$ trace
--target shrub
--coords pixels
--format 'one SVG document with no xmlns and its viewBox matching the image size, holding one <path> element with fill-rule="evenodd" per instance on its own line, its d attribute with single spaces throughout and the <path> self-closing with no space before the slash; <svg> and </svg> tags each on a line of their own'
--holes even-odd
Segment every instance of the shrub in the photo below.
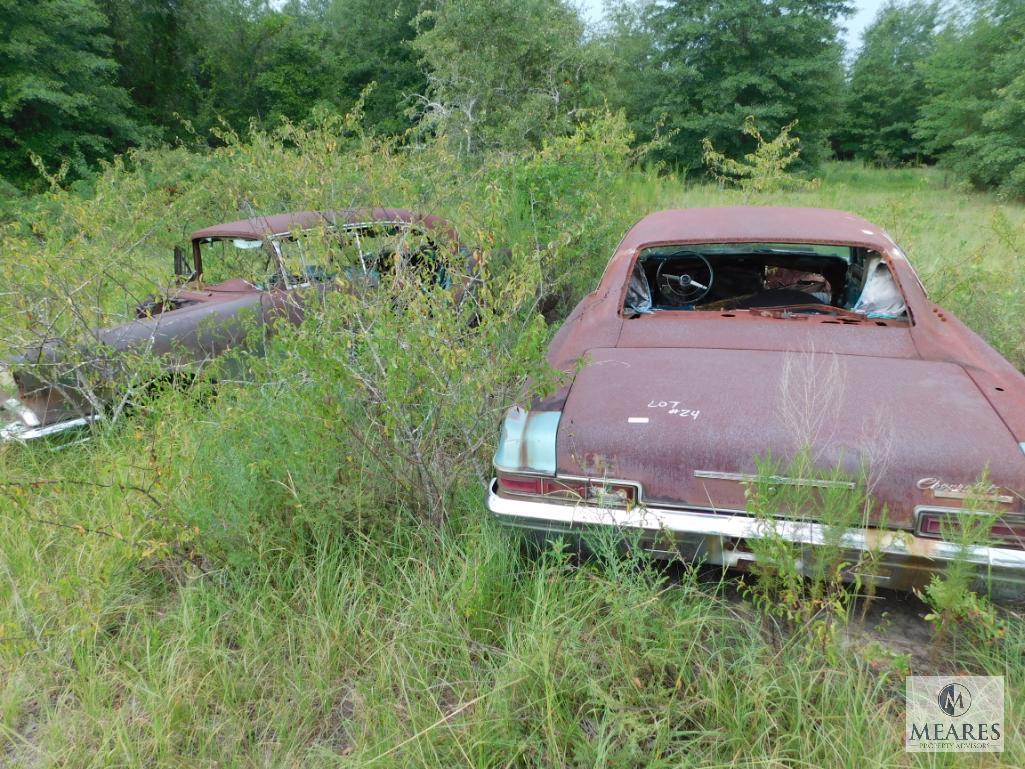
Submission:
<svg viewBox="0 0 1025 769">
<path fill-rule="evenodd" d="M 746 192 L 765 193 L 809 188 L 813 183 L 791 174 L 788 170 L 800 157 L 800 138 L 790 134 L 797 121 L 783 127 L 775 138 L 770 141 L 764 139 L 757 127 L 753 116 L 747 116 L 741 131 L 755 140 L 757 146 L 754 152 L 746 154 L 743 160 L 730 159 L 715 149 L 710 138 L 706 137 L 702 142 L 704 163 L 713 177 L 722 184 L 736 185 Z"/>
</svg>

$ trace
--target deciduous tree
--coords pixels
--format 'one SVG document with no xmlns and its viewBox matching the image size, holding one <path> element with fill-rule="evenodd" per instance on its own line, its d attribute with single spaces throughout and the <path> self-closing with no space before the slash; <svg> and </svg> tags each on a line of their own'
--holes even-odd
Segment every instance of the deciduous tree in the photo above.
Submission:
<svg viewBox="0 0 1025 769">
<path fill-rule="evenodd" d="M 489 147 L 514 148 L 540 144 L 546 137 L 569 131 L 581 108 L 600 103 L 602 79 L 607 69 L 602 50 L 584 40 L 584 25 L 576 10 L 564 0 L 439 0 L 419 17 L 419 32 L 414 45 L 428 74 L 428 87 L 421 104 L 422 123 L 431 130 L 448 134 L 462 150 L 473 152 Z"/>
<path fill-rule="evenodd" d="M 916 125 L 916 134 L 929 150 L 943 156 L 949 164 L 978 186 L 996 188 L 1013 196 L 1025 196 L 1025 5 L 1018 0 L 978 0 L 967 21 L 952 20 L 941 34 L 935 51 L 924 64 L 923 73 L 928 95 Z"/>
<path fill-rule="evenodd" d="M 36 156 L 53 171 L 66 162 L 73 174 L 86 174 L 91 163 L 124 148 L 138 136 L 138 126 L 129 116 L 131 103 L 127 92 L 116 83 L 117 66 L 111 55 L 111 40 L 102 33 L 107 21 L 92 0 L 39 0 L 32 2 L 0 0 L 0 176 L 19 184 L 30 184 L 35 175 L 30 156 Z"/>
<path fill-rule="evenodd" d="M 914 124 L 927 97 L 920 66 L 933 52 L 940 5 L 936 0 L 891 0 L 880 11 L 864 33 L 862 45 L 852 67 L 847 107 L 839 133 L 843 149 L 865 159 L 887 165 L 922 159 L 927 154 L 922 139 L 914 136 Z"/>
<path fill-rule="evenodd" d="M 703 138 L 708 137 L 727 155 L 738 156 L 754 149 L 754 141 L 740 130 L 748 114 L 770 135 L 799 119 L 802 137 L 801 158 L 812 164 L 824 155 L 827 135 L 840 116 L 842 72 L 837 23 L 850 9 L 845 0 L 676 0 L 666 3 L 640 3 L 631 18 L 620 19 L 619 32 L 628 34 L 619 49 L 632 52 L 624 76 L 636 84 L 637 92 L 623 91 L 624 106 L 632 113 L 642 137 L 664 114 L 666 128 L 674 133 L 666 157 L 685 169 L 700 167 Z M 651 40 L 651 52 L 645 52 L 641 40 Z"/>
</svg>

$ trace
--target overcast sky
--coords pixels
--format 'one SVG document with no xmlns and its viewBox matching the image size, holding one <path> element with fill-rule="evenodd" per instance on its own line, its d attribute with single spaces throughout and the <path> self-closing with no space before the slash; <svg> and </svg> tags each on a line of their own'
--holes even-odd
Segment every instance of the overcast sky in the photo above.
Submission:
<svg viewBox="0 0 1025 769">
<path fill-rule="evenodd" d="M 852 51 L 857 49 L 860 44 L 861 33 L 873 19 L 876 13 L 883 4 L 885 0 L 854 0 L 853 4 L 857 10 L 846 22 L 847 31 L 846 35 L 848 50 Z"/>
<path fill-rule="evenodd" d="M 846 37 L 848 49 L 853 52 L 859 45 L 862 31 L 871 21 L 885 0 L 852 0 L 856 12 L 846 21 L 847 33 Z M 581 6 L 587 18 L 592 21 L 598 21 L 601 17 L 602 12 L 603 0 L 576 0 Z"/>
</svg>

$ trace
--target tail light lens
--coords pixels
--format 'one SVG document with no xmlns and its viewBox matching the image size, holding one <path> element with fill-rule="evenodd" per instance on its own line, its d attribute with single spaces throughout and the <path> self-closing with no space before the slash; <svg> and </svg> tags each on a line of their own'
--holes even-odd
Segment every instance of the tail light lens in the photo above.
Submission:
<svg viewBox="0 0 1025 769">
<path fill-rule="evenodd" d="M 606 507 L 630 507 L 638 502 L 638 489 L 637 485 L 615 482 L 610 482 L 603 479 L 584 479 L 554 478 L 498 473 L 498 488 L 500 492 L 511 495 L 541 498 L 548 502 L 583 503 Z"/>
<path fill-rule="evenodd" d="M 539 477 L 521 476 L 505 475 L 499 474 L 498 479 L 499 489 L 509 494 L 526 495 L 539 495 L 543 494 L 542 487 L 543 480 Z"/>
<path fill-rule="evenodd" d="M 941 539 L 961 531 L 961 515 L 975 515 L 971 512 L 931 511 L 927 510 L 919 513 L 918 526 L 918 534 L 924 538 Z M 994 541 L 1007 544 L 1019 548 L 1025 548 L 1025 517 L 1018 514 L 1000 515 L 989 528 L 989 538 Z"/>
</svg>

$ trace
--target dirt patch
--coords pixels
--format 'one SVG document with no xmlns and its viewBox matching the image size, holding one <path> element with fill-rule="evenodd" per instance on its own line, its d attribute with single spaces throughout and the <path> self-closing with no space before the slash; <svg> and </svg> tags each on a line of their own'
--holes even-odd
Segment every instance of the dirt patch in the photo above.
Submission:
<svg viewBox="0 0 1025 769">
<path fill-rule="evenodd" d="M 951 672 L 947 657 L 948 650 L 942 644 L 937 642 L 933 626 L 924 618 L 931 610 L 913 594 L 887 590 L 879 590 L 874 598 L 859 602 L 855 609 L 853 619 L 845 629 L 845 640 L 851 648 L 862 654 L 873 655 L 879 652 L 896 657 L 904 656 L 908 659 L 911 673 L 918 675 L 938 675 Z"/>
<path fill-rule="evenodd" d="M 950 649 L 937 640 L 933 626 L 925 618 L 930 608 L 911 593 L 879 589 L 873 598 L 859 601 L 853 609 L 851 620 L 843 630 L 843 641 L 855 653 L 881 663 L 898 661 L 902 657 L 906 658 L 910 672 L 919 675 L 938 675 L 950 672 L 957 667 L 948 657 Z M 750 608 L 740 588 L 741 573 L 731 572 L 723 583 L 722 597 L 739 607 Z M 721 571 L 710 568 L 701 572 L 701 579 L 711 587 L 721 581 Z"/>
</svg>

